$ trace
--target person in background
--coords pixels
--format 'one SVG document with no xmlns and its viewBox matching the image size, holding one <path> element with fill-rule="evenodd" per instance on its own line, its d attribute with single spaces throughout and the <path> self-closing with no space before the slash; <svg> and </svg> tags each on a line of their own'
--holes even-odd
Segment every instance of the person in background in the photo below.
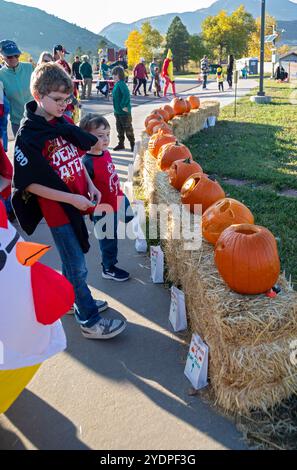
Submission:
<svg viewBox="0 0 297 470">
<path fill-rule="evenodd" d="M 53 53 L 54 61 L 59 65 L 71 76 L 71 69 L 68 63 L 65 59 L 65 55 L 70 53 L 61 45 L 56 45 L 54 48 Z"/>
<path fill-rule="evenodd" d="M 101 213 L 92 217 L 95 225 L 95 230 L 96 236 L 99 240 L 99 245 L 101 253 L 102 265 L 102 278 L 122 282 L 127 281 L 130 276 L 128 272 L 116 266 L 118 262 L 118 239 L 117 232 L 122 210 L 125 211 L 123 219 L 128 224 L 133 218 L 133 213 L 129 202 L 122 190 L 120 185 L 120 181 L 110 154 L 108 148 L 110 141 L 110 126 L 107 120 L 101 115 L 89 113 L 80 122 L 80 128 L 96 137 L 99 140 L 83 158 L 83 163 L 87 170 L 90 177 L 94 184 L 101 191 L 102 198 L 98 207 Z M 104 226 L 100 223 L 104 218 Z M 131 215 L 127 213 L 130 211 Z"/>
<path fill-rule="evenodd" d="M 208 59 L 206 55 L 204 55 L 204 56 L 200 63 L 202 77 L 203 79 L 203 89 L 207 89 L 207 82 L 209 71 L 209 63 Z"/>
<path fill-rule="evenodd" d="M 53 62 L 54 61 L 53 57 L 51 53 L 47 51 L 45 51 L 41 53 L 37 63 L 37 65 L 39 65 L 43 63 Z"/>
<path fill-rule="evenodd" d="M 174 96 L 176 96 L 176 89 L 174 76 L 173 69 L 174 69 L 173 64 L 173 57 L 171 49 L 169 49 L 168 52 L 166 59 L 164 61 L 161 74 L 165 82 L 164 91 L 164 97 L 166 97 L 169 86 L 170 84 L 172 87 L 172 91 Z"/>
<path fill-rule="evenodd" d="M 9 103 L 5 95 L 3 88 L 3 84 L 0 80 L 0 142 L 2 142 L 5 152 L 7 152 L 8 148 L 8 134 L 7 129 L 8 123 L 9 107 Z"/>
<path fill-rule="evenodd" d="M 0 54 L 4 62 L 4 66 L 0 70 L 0 80 L 3 85 L 3 90 L 9 103 L 10 109 L 10 117 L 13 134 L 16 135 L 23 117 L 25 104 L 31 100 L 30 83 L 33 67 L 31 63 L 21 62 L 19 60 L 21 53 L 15 42 L 8 40 L 4 40 L 0 42 Z"/>
<path fill-rule="evenodd" d="M 223 70 L 220 64 L 217 69 L 216 77 L 217 79 L 218 87 L 219 91 L 224 91 L 224 75 Z"/>
<path fill-rule="evenodd" d="M 133 95 L 134 93 L 135 97 L 140 89 L 141 85 L 143 85 L 144 91 L 144 96 L 148 96 L 146 88 L 147 84 L 148 75 L 145 64 L 145 59 L 141 57 L 140 62 L 140 63 L 135 66 L 133 72 L 134 76 L 137 80 L 137 85 L 134 90 Z"/>
<path fill-rule="evenodd" d="M 229 57 L 227 69 L 227 80 L 229 87 L 229 89 L 232 89 L 233 81 L 233 75 L 234 61 L 234 57 L 235 56 L 231 55 Z"/>
<path fill-rule="evenodd" d="M 248 67 L 246 63 L 242 69 L 241 68 L 242 77 L 243 79 L 247 79 L 248 77 Z"/>
<path fill-rule="evenodd" d="M 125 150 L 125 133 L 129 141 L 132 153 L 134 151 L 135 141 L 134 133 L 132 123 L 131 104 L 130 97 L 130 93 L 127 85 L 125 82 L 125 70 L 121 67 L 115 67 L 112 72 L 113 77 L 115 84 L 113 91 L 113 100 L 114 112 L 116 120 L 116 125 L 118 136 L 119 144 L 113 149 L 116 151 Z"/>
<path fill-rule="evenodd" d="M 89 62 L 89 56 L 85 55 L 81 57 L 83 61 L 79 69 L 79 72 L 82 77 L 83 80 L 82 93 L 81 99 L 90 99 L 91 95 L 92 88 L 93 72 L 91 64 Z"/>
<path fill-rule="evenodd" d="M 153 61 L 151 62 L 149 67 L 150 71 L 151 82 L 149 88 L 149 92 L 151 92 L 153 87 L 155 75 L 155 70 L 158 66 L 157 61 L 156 63 L 156 58 L 153 58 Z"/>
<path fill-rule="evenodd" d="M 79 71 L 80 67 L 82 63 L 79 56 L 75 56 L 75 60 L 72 65 L 72 75 L 74 79 L 78 80 L 82 80 L 82 77 Z"/>
<path fill-rule="evenodd" d="M 156 67 L 155 70 L 154 82 L 153 84 L 154 96 L 156 96 L 161 97 L 160 92 L 161 94 L 161 81 L 160 72 L 158 67 Z"/>
<path fill-rule="evenodd" d="M 107 81 L 108 80 L 110 79 L 110 66 L 106 63 L 106 59 L 103 58 L 101 61 L 100 68 L 100 74 L 96 87 L 98 91 L 99 91 L 107 98 L 109 94 L 109 85 Z"/>
</svg>

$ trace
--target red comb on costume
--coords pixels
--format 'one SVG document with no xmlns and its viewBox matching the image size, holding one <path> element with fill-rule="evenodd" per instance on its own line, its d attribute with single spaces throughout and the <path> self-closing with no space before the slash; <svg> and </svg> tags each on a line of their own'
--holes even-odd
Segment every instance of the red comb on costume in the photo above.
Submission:
<svg viewBox="0 0 297 470">
<path fill-rule="evenodd" d="M 4 205 L 1 200 L 0 203 L 0 228 L 8 229 L 8 222 L 6 210 Z"/>
</svg>

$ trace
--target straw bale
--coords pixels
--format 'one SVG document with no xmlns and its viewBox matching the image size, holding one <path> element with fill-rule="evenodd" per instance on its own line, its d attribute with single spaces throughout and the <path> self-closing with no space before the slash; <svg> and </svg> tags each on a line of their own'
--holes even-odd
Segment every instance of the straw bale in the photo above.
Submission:
<svg viewBox="0 0 297 470">
<path fill-rule="evenodd" d="M 278 403 L 297 391 L 297 373 L 290 361 L 290 342 L 297 337 L 297 295 L 283 275 L 278 279 L 283 291 L 273 300 L 264 295 L 244 296 L 231 291 L 220 277 L 214 262 L 213 246 L 204 241 L 199 251 L 184 251 L 184 240 L 173 240 L 169 237 L 162 243 L 165 253 L 169 278 L 177 285 L 181 286 L 185 294 L 191 330 L 200 334 L 210 347 L 209 376 L 215 392 L 217 403 L 225 409 L 234 412 L 247 412 L 252 408 L 265 409 Z M 166 174 L 156 170 L 154 177 L 155 191 L 155 202 L 168 204 L 180 202 L 180 193 L 170 186 Z"/>
</svg>

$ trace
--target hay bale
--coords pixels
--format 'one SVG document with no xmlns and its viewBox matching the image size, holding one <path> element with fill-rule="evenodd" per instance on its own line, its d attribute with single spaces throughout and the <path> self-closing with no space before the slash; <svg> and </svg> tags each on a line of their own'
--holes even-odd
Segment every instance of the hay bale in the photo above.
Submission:
<svg viewBox="0 0 297 470">
<path fill-rule="evenodd" d="M 297 392 L 297 373 L 290 361 L 290 342 L 297 337 L 297 295 L 283 275 L 278 281 L 282 289 L 281 293 L 273 300 L 264 295 L 244 296 L 231 291 L 221 278 L 214 263 L 214 253 L 213 246 L 204 241 L 199 251 L 184 251 L 184 239 L 173 240 L 170 235 L 162 243 L 168 268 L 169 279 L 184 290 L 191 330 L 199 333 L 210 347 L 209 375 L 216 397 L 216 402 L 226 410 L 233 412 L 248 413 L 250 409 L 258 408 L 264 410 L 279 403 Z M 180 204 L 180 193 L 169 185 L 167 174 L 157 170 L 155 160 L 150 164 L 155 167 L 152 185 L 155 187 L 154 202 L 166 204 Z"/>
</svg>

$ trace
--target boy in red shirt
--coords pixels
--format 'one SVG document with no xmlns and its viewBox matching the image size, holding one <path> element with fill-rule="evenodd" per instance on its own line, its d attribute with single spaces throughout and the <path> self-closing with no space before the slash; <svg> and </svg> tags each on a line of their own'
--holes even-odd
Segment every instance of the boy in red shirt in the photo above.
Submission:
<svg viewBox="0 0 297 470">
<path fill-rule="evenodd" d="M 121 190 L 120 181 L 108 149 L 110 141 L 110 126 L 107 120 L 101 115 L 88 113 L 80 122 L 80 128 L 96 137 L 99 140 L 83 158 L 83 162 L 96 188 L 100 190 L 101 194 L 101 200 L 98 206 L 101 215 L 94 215 L 93 220 L 95 224 L 95 232 L 98 239 L 101 252 L 102 262 L 102 278 L 120 282 L 127 281 L 130 276 L 128 272 L 117 267 L 118 244 L 117 231 L 119 219 L 119 210 L 125 210 L 124 219 L 125 223 L 130 222 L 133 218 L 133 214 L 128 200 Z"/>
<path fill-rule="evenodd" d="M 64 112 L 71 99 L 73 88 L 71 79 L 61 67 L 52 63 L 46 63 L 36 67 L 31 80 L 31 92 L 35 100 L 26 105 L 25 115 L 16 139 L 14 161 L 14 178 L 13 183 L 14 191 L 12 201 L 16 215 L 21 226 L 29 235 L 33 233 L 43 216 L 50 229 L 62 261 L 63 273 L 73 285 L 75 292 L 75 316 L 81 328 L 83 336 L 89 339 L 110 339 L 122 332 L 126 326 L 126 322 L 119 319 L 104 319 L 99 314 L 108 307 L 107 302 L 94 300 L 87 284 L 87 271 L 84 254 L 89 250 L 88 234 L 83 215 L 94 210 L 94 205 L 100 202 L 101 196 L 89 177 L 82 163 L 82 155 L 96 143 L 96 138 L 84 132 L 64 118 Z"/>
</svg>

